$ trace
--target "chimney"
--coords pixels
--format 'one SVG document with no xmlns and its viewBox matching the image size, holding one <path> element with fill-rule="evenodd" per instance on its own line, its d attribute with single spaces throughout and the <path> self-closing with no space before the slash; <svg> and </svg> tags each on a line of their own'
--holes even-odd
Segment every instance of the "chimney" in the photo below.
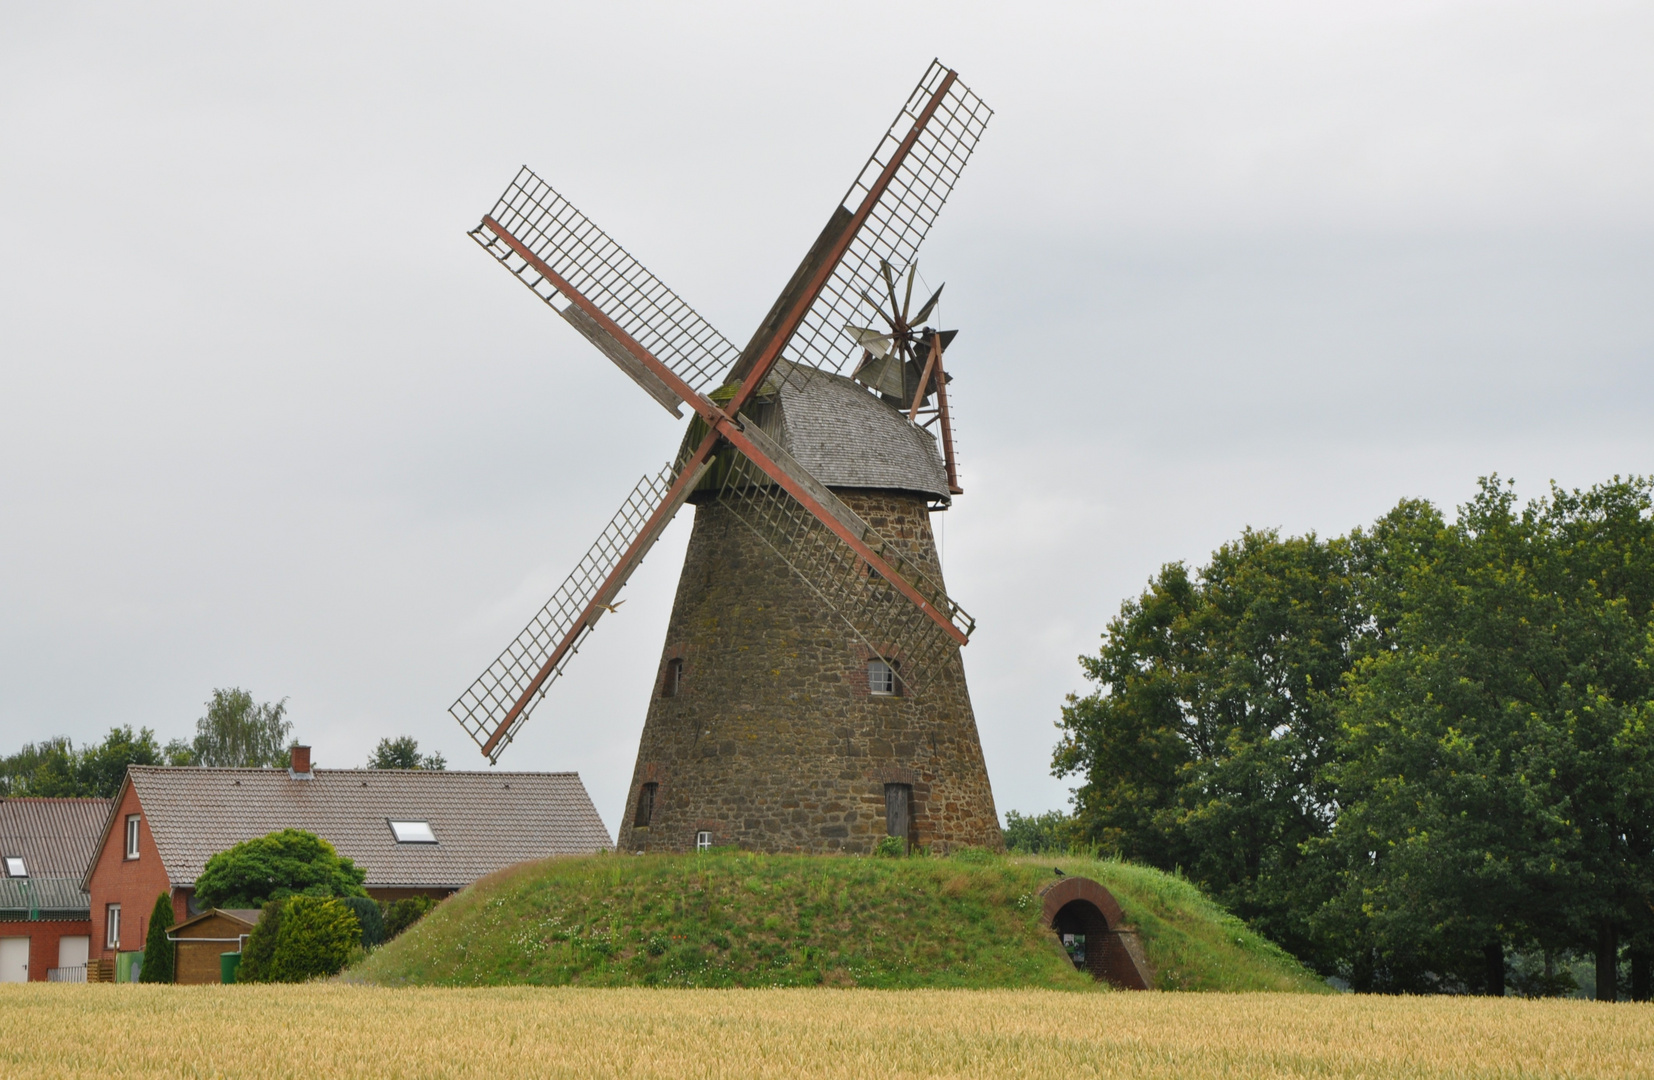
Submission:
<svg viewBox="0 0 1654 1080">
<path fill-rule="evenodd" d="M 312 775 L 310 755 L 311 748 L 307 746 L 295 745 L 290 748 L 291 761 L 290 766 L 290 773 L 294 778 L 303 779 L 310 779 Z"/>
</svg>

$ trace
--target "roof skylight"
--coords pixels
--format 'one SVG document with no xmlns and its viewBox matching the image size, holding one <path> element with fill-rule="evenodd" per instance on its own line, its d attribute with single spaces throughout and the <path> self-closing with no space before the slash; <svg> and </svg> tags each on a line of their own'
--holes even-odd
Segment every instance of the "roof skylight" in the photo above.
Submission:
<svg viewBox="0 0 1654 1080">
<path fill-rule="evenodd" d="M 389 825 L 397 843 L 434 844 L 438 842 L 431 827 L 427 821 L 419 820 L 390 820 Z"/>
<path fill-rule="evenodd" d="M 8 856 L 4 859 L 7 876 L 17 878 L 27 877 L 24 859 L 20 856 Z"/>
</svg>

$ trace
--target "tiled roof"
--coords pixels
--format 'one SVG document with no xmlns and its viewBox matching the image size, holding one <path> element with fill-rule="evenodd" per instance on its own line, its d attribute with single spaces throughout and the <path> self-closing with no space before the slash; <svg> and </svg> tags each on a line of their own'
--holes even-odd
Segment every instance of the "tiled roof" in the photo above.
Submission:
<svg viewBox="0 0 1654 1080">
<path fill-rule="evenodd" d="M 460 887 L 507 865 L 553 855 L 588 854 L 614 845 L 577 774 L 403 770 L 315 770 L 311 779 L 294 778 L 288 770 L 133 766 L 127 771 L 170 881 L 176 887 L 192 887 L 210 856 L 237 843 L 289 827 L 319 834 L 366 873 L 368 887 Z M 437 844 L 397 844 L 386 819 L 429 821 Z"/>
<path fill-rule="evenodd" d="M 947 477 L 934 435 L 909 421 L 901 412 L 850 379 L 827 371 L 814 371 L 802 390 L 780 379 L 780 442 L 818 480 L 830 487 L 907 490 L 949 500 Z"/>
<path fill-rule="evenodd" d="M 29 877 L 79 878 L 87 869 L 93 858 L 112 800 L 97 798 L 8 798 L 0 801 L 0 856 L 22 856 Z"/>
<path fill-rule="evenodd" d="M 263 913 L 261 909 L 232 909 L 210 908 L 188 918 L 174 926 L 169 932 L 169 936 L 175 940 L 187 930 L 199 924 L 218 917 L 227 917 L 250 928 L 257 925 Z"/>
</svg>

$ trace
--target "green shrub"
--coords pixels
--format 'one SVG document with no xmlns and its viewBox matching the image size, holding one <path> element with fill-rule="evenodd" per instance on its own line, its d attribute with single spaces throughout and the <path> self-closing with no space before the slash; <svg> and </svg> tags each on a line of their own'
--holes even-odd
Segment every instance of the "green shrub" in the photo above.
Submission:
<svg viewBox="0 0 1654 1080">
<path fill-rule="evenodd" d="M 175 943 L 167 939 L 167 931 L 174 925 L 173 906 L 169 891 L 163 891 L 158 897 L 151 916 L 143 954 L 144 958 L 139 977 L 140 983 L 172 983 L 175 978 Z"/>
<path fill-rule="evenodd" d="M 252 983 L 269 981 L 268 970 L 280 931 L 285 901 L 273 900 L 264 904 L 261 916 L 243 947 L 243 957 L 236 976 L 238 983 Z"/>
<path fill-rule="evenodd" d="M 354 912 L 339 899 L 328 897 L 295 896 L 284 901 L 280 928 L 264 979 L 273 982 L 298 982 L 338 973 L 350 958 L 353 950 L 359 946 L 362 930 Z"/>
<path fill-rule="evenodd" d="M 384 940 L 391 940 L 418 921 L 435 905 L 436 901 L 427 896 L 416 896 L 389 902 L 384 908 Z"/>
<path fill-rule="evenodd" d="M 894 858 L 906 857 L 907 852 L 907 843 L 903 838 L 894 836 L 886 836 L 879 841 L 874 851 L 875 857 Z"/>
<path fill-rule="evenodd" d="M 1006 859 L 1003 854 L 983 848 L 965 847 L 952 851 L 949 857 L 958 862 L 974 865 L 989 865 L 1001 863 Z"/>
<path fill-rule="evenodd" d="M 386 938 L 384 918 L 379 903 L 367 897 L 348 897 L 341 900 L 356 916 L 361 928 L 360 944 L 365 948 L 370 949 L 384 942 Z"/>
</svg>

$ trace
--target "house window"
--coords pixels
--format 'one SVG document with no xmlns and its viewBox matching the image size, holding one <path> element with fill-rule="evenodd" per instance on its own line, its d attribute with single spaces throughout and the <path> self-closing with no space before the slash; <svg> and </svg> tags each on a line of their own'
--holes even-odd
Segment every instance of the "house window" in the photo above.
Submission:
<svg viewBox="0 0 1654 1080">
<path fill-rule="evenodd" d="M 667 662 L 662 685 L 661 697 L 669 698 L 678 696 L 681 690 L 684 661 L 680 658 L 674 658 Z"/>
<path fill-rule="evenodd" d="M 907 784 L 892 783 L 885 785 L 885 799 L 887 835 L 907 839 L 911 835 L 912 819 L 912 787 Z"/>
<path fill-rule="evenodd" d="M 139 857 L 139 829 L 140 815 L 128 815 L 125 819 L 126 830 L 125 835 L 125 859 L 135 859 Z"/>
<path fill-rule="evenodd" d="M 9 856 L 4 859 L 7 877 L 22 878 L 27 876 L 24 859 L 19 856 Z"/>
<path fill-rule="evenodd" d="M 106 947 L 112 949 L 118 949 L 120 945 L 121 915 L 121 906 L 117 904 L 107 904 L 106 909 Z"/>
<path fill-rule="evenodd" d="M 650 782 L 641 785 L 638 798 L 634 824 L 634 828 L 647 828 L 651 823 L 658 783 Z"/>
<path fill-rule="evenodd" d="M 387 822 L 398 844 L 434 844 L 438 842 L 428 821 L 418 820 L 391 820 Z"/>
<path fill-rule="evenodd" d="M 873 660 L 868 663 L 867 670 L 870 693 L 876 696 L 896 696 L 897 686 L 894 669 L 891 664 L 883 660 Z"/>
<path fill-rule="evenodd" d="M 697 852 L 709 851 L 712 845 L 712 834 L 710 830 L 702 830 L 697 832 L 696 837 L 696 848 Z"/>
</svg>

